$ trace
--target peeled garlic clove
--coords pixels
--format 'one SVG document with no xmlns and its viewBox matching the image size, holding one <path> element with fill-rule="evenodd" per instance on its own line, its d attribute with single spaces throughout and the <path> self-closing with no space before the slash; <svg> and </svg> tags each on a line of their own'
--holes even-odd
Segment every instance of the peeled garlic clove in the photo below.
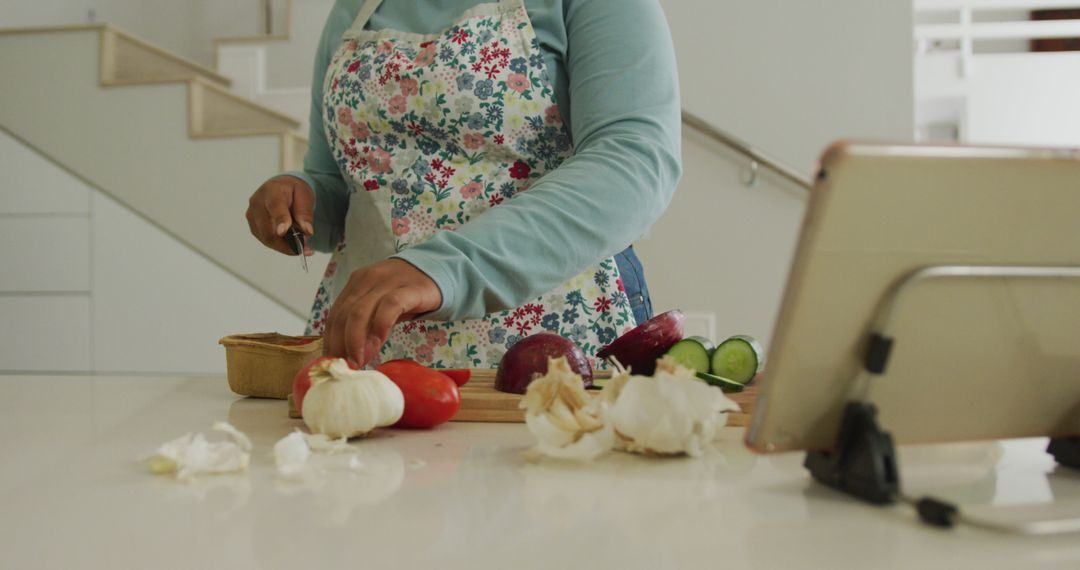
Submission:
<svg viewBox="0 0 1080 570">
<path fill-rule="evenodd" d="M 249 464 L 251 443 L 247 436 L 228 423 L 220 422 L 214 424 L 213 429 L 226 433 L 230 440 L 210 442 L 202 434 L 187 434 L 163 444 L 151 455 L 144 460 L 149 470 L 155 474 L 175 474 L 175 478 L 182 481 L 191 481 L 196 475 L 226 473 L 245 470 Z"/>
<path fill-rule="evenodd" d="M 178 469 L 178 462 L 182 460 L 188 447 L 190 447 L 193 434 L 189 433 L 183 436 L 162 444 L 154 453 L 143 460 L 152 474 L 170 474 L 175 473 Z"/>
<path fill-rule="evenodd" d="M 715 436 L 722 411 L 738 410 L 738 406 L 723 395 L 721 390 L 697 380 L 689 370 L 670 362 L 661 361 L 653 377 L 620 375 L 612 393 L 604 395 L 614 400 L 610 414 L 616 436 L 616 448 L 637 453 L 661 455 L 701 455 L 704 448 Z"/>
<path fill-rule="evenodd" d="M 551 426 L 547 418 L 543 416 L 526 416 L 526 424 L 538 441 L 535 451 L 548 457 L 578 460 L 591 460 L 609 451 L 613 448 L 615 438 L 613 429 L 610 424 L 602 424 L 597 431 L 587 432 L 569 432 Z"/>
<path fill-rule="evenodd" d="M 565 358 L 549 359 L 547 373 L 530 384 L 519 406 L 526 410 L 525 419 L 527 427 L 537 440 L 535 451 L 547 456 L 569 459 L 590 460 L 610 450 L 614 442 L 614 432 L 605 418 L 606 405 L 590 396 L 584 388 L 581 377 L 573 372 Z"/>
<path fill-rule="evenodd" d="M 377 427 L 392 425 L 400 419 L 404 410 L 404 398 L 400 389 L 388 377 L 375 370 L 352 370 L 343 359 L 334 359 L 311 369 L 311 386 L 303 401 L 303 421 L 314 432 L 324 434 L 331 438 L 348 438 L 366 435 Z"/>
</svg>

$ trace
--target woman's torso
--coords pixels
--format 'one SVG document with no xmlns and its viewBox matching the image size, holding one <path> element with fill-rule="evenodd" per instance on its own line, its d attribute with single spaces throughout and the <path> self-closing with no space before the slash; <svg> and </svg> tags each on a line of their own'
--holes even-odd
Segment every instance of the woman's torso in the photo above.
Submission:
<svg viewBox="0 0 1080 570">
<path fill-rule="evenodd" d="M 562 117 L 570 117 L 568 87 L 565 69 L 566 30 L 563 20 L 563 2 L 549 1 L 529 1 L 524 3 L 535 34 L 534 46 L 538 46 L 544 61 L 542 65 L 536 65 L 540 81 L 551 88 L 545 96 L 547 102 L 556 104 Z M 364 26 L 365 30 L 387 30 L 417 34 L 436 34 L 461 21 L 461 15 L 481 2 L 455 1 L 397 2 L 391 1 L 383 3 Z M 640 320 L 647 318 L 651 309 L 640 266 L 630 248 L 615 257 L 619 271 L 609 270 L 614 279 L 622 272 L 623 277 L 620 281 L 628 285 L 625 298 L 632 304 L 633 316 Z M 345 0 L 336 5 L 327 29 L 327 34 L 354 37 L 356 32 L 345 33 L 363 4 L 360 0 Z M 402 348 L 404 335 L 391 336 L 397 346 L 385 352 L 395 356 Z M 354 202 L 349 210 L 359 209 L 355 199 L 362 189 L 356 190 L 366 182 L 354 179 Z M 628 323 L 624 321 L 620 324 L 609 321 L 604 325 L 616 325 L 616 330 L 624 330 L 633 324 L 633 319 Z M 368 221 L 386 216 L 385 207 L 370 209 L 379 213 L 369 217 Z M 565 124 L 565 129 L 558 134 L 550 134 L 554 138 L 570 135 L 570 126 Z M 339 107 L 343 99 L 338 88 L 336 103 Z M 393 220 L 397 223 L 397 205 L 390 204 L 395 213 Z M 397 248 L 408 247 L 398 238 Z M 368 209 L 368 204 L 361 202 L 360 208 Z M 558 163 L 547 160 L 549 168 Z M 355 269 L 350 267 L 340 267 L 339 271 Z M 601 330 L 606 333 L 612 328 L 605 326 Z M 331 45 L 337 43 L 332 36 L 329 40 Z M 609 334 L 600 336 L 600 340 L 604 341 Z M 491 320 L 497 328 L 498 318 Z M 345 144 L 339 137 L 338 146 Z M 328 112 L 324 116 L 331 117 L 334 113 Z M 597 344 L 595 336 L 590 344 Z M 338 68 L 337 73 L 341 76 L 342 70 Z M 333 136 L 333 128 L 327 133 Z M 327 103 L 334 99 L 326 98 Z M 599 302 L 602 298 L 592 299 Z M 333 81 L 336 90 L 337 81 Z M 609 292 L 608 297 L 614 296 Z"/>
</svg>

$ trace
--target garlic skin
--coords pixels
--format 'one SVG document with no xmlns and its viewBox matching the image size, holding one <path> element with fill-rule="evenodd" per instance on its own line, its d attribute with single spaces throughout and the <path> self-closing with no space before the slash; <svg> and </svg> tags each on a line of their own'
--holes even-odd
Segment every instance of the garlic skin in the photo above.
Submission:
<svg viewBox="0 0 1080 570">
<path fill-rule="evenodd" d="M 191 482 L 197 475 L 220 474 L 246 470 L 249 463 L 252 444 L 249 438 L 230 424 L 218 421 L 211 427 L 215 431 L 224 433 L 230 438 L 226 441 L 208 441 L 202 433 L 189 433 L 161 445 L 154 453 L 143 459 L 149 471 L 157 475 L 173 475 L 178 481 Z"/>
<path fill-rule="evenodd" d="M 572 370 L 564 356 L 557 359 L 549 359 L 546 374 L 530 383 L 519 406 L 526 411 L 525 423 L 538 442 L 534 452 L 550 457 L 579 460 L 590 460 L 611 450 L 614 444 L 615 435 L 611 422 L 607 421 L 607 404 L 599 399 L 592 398 L 584 388 L 582 378 Z"/>
<path fill-rule="evenodd" d="M 314 452 L 324 453 L 330 455 L 347 452 L 352 452 L 356 450 L 349 445 L 346 438 L 331 439 L 324 434 L 318 433 L 310 434 L 301 432 L 304 439 L 309 449 Z"/>
<path fill-rule="evenodd" d="M 302 477 L 308 469 L 308 460 L 311 454 L 311 450 L 302 432 L 296 431 L 276 442 L 273 448 L 273 454 L 278 474 L 283 477 L 297 479 Z"/>
<path fill-rule="evenodd" d="M 357 451 L 348 444 L 346 438 L 332 439 L 321 433 L 311 434 L 303 432 L 298 429 L 276 442 L 273 449 L 273 455 L 278 475 L 286 479 L 300 480 L 306 477 L 311 470 L 309 460 L 314 453 L 330 455 Z"/>
<path fill-rule="evenodd" d="M 637 453 L 655 455 L 688 455 L 696 457 L 702 455 L 704 447 L 715 438 L 722 411 L 739 411 L 739 406 L 724 395 L 722 391 L 695 378 L 691 372 L 666 356 L 659 362 L 654 377 L 633 376 L 624 371 L 616 374 L 604 389 L 603 399 L 611 404 L 609 415 L 614 428 L 616 449 Z"/>
<path fill-rule="evenodd" d="M 404 398 L 400 389 L 385 374 L 372 370 L 352 370 L 343 359 L 334 359 L 311 368 L 311 386 L 303 400 L 303 420 L 312 432 L 324 434 L 331 438 L 348 438 L 368 435 L 374 428 L 395 424 L 401 417 L 404 410 Z"/>
</svg>

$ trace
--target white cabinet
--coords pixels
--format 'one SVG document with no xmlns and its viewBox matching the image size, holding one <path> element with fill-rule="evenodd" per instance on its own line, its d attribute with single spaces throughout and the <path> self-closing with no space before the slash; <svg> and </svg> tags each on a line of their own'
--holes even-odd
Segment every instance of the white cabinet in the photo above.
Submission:
<svg viewBox="0 0 1080 570">
<path fill-rule="evenodd" d="M 93 335 L 97 370 L 127 372 L 225 373 L 224 349 L 216 343 L 219 338 L 233 333 L 277 331 L 287 334 L 302 334 L 304 321 L 267 297 L 101 193 L 93 195 L 94 299 Z M 295 259 L 281 256 L 281 263 L 292 263 L 301 271 Z"/>
<path fill-rule="evenodd" d="M 3 174 L 3 180 L 0 184 L 0 215 L 25 214 L 87 214 L 89 206 L 89 191 L 88 187 L 6 133 L 0 132 L 0 170 Z"/>
<path fill-rule="evenodd" d="M 89 186 L 4 133 L 0 134 L 0 245 L 0 372 L 112 372 L 225 373 L 224 352 L 216 340 L 230 333 L 272 331 L 300 335 L 304 320 L 112 199 Z M 294 258 L 280 257 L 280 262 L 300 269 Z M 239 205 L 236 223 L 244 224 Z"/>
<path fill-rule="evenodd" d="M 0 292 L 41 291 L 74 291 L 87 292 L 90 287 L 90 266 L 89 219 L 84 216 L 32 216 L 8 216 L 0 217 L 0 283 Z"/>
<path fill-rule="evenodd" d="M 89 295 L 66 295 L 0 296 L 0 372 L 27 371 L 49 372 L 93 370 L 90 335 L 91 308 Z"/>
</svg>

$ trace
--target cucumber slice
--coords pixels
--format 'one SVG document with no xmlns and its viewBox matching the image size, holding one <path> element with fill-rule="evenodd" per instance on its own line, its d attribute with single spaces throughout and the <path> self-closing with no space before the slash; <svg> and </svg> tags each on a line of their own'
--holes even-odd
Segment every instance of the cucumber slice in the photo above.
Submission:
<svg viewBox="0 0 1080 570">
<path fill-rule="evenodd" d="M 687 339 L 692 340 L 696 340 L 701 343 L 702 347 L 705 347 L 705 350 L 708 351 L 708 355 L 712 356 L 715 349 L 716 351 L 716 343 L 711 340 L 704 337 L 692 336 L 694 337 L 687 337 Z"/>
<path fill-rule="evenodd" d="M 682 365 L 696 372 L 703 372 L 708 373 L 710 369 L 710 355 L 713 348 L 712 342 L 702 337 L 689 337 L 675 343 L 665 354 L 673 358 Z"/>
<path fill-rule="evenodd" d="M 736 382 L 730 379 L 707 373 L 700 372 L 696 373 L 696 377 L 710 385 L 719 387 L 724 392 L 730 393 L 743 391 L 745 388 L 744 384 Z"/>
<path fill-rule="evenodd" d="M 764 361 L 764 355 L 761 345 L 752 337 L 741 335 L 737 335 L 729 338 L 721 343 L 713 353 L 711 357 L 711 373 L 734 381 L 744 385 L 750 382 L 762 368 Z"/>
</svg>

